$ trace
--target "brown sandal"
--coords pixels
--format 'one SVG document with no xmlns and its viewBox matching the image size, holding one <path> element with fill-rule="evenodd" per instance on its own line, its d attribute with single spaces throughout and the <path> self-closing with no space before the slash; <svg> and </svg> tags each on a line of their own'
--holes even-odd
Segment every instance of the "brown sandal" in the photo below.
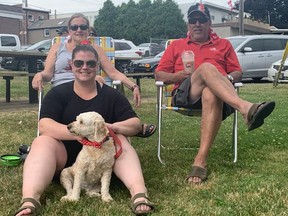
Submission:
<svg viewBox="0 0 288 216">
<path fill-rule="evenodd" d="M 28 215 L 33 215 L 33 216 L 37 215 L 40 210 L 41 206 L 41 205 L 38 201 L 33 198 L 23 198 L 21 203 L 20 205 L 23 207 L 20 207 L 14 215 L 14 216 L 18 214 L 20 212 L 26 209 L 30 209 L 31 211 L 32 212 Z M 29 205 L 22 206 L 25 202 L 26 202 L 30 202 L 35 206 Z"/>
<path fill-rule="evenodd" d="M 248 121 L 248 131 L 251 131 L 263 125 L 264 123 L 264 119 L 270 115 L 274 109 L 275 105 L 275 102 L 271 101 L 273 102 L 269 102 L 257 103 L 253 104 L 248 113 L 247 119 Z"/>
<path fill-rule="evenodd" d="M 207 180 L 207 169 L 197 166 L 192 166 L 192 168 L 186 179 L 187 181 L 188 182 L 194 184 L 201 184 Z M 197 177 L 201 179 L 201 181 L 199 182 L 189 182 L 188 179 L 192 177 Z"/>
<path fill-rule="evenodd" d="M 151 202 L 146 193 L 139 193 L 135 195 L 134 195 L 132 199 L 131 200 L 131 208 L 133 213 L 137 215 L 143 215 L 148 214 L 154 211 L 155 209 L 155 205 Z M 150 207 L 152 209 L 145 211 L 138 211 L 136 210 L 139 205 L 145 205 Z M 139 198 L 144 198 L 147 200 L 137 201 L 139 202 L 134 203 L 136 199 L 138 199 Z"/>
</svg>

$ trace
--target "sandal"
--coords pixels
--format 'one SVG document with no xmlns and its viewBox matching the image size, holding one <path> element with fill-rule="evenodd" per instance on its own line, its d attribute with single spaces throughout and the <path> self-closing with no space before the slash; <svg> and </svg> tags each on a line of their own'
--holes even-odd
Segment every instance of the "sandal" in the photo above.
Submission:
<svg viewBox="0 0 288 216">
<path fill-rule="evenodd" d="M 155 210 L 155 206 L 149 199 L 146 193 L 139 193 L 135 195 L 131 200 L 131 208 L 133 213 L 137 215 L 143 215 L 148 214 Z M 150 207 L 150 210 L 144 211 L 138 211 L 136 210 L 139 205 L 145 205 Z M 134 201 L 139 198 L 145 198 L 146 200 L 139 201 L 135 203 L 134 202 Z"/>
<path fill-rule="evenodd" d="M 142 132 L 140 132 L 136 135 L 134 136 L 145 138 L 149 137 L 154 134 L 157 128 L 155 125 L 151 124 L 145 124 L 147 123 L 143 124 L 142 125 Z"/>
<path fill-rule="evenodd" d="M 271 101 L 273 102 L 269 102 L 257 103 L 253 104 L 248 113 L 247 120 L 248 118 L 248 124 L 247 122 L 248 127 L 248 131 L 251 131 L 263 125 L 264 123 L 264 119 L 270 115 L 274 109 L 275 105 L 275 102 Z"/>
<path fill-rule="evenodd" d="M 18 209 L 16 213 L 15 212 L 14 216 L 18 214 L 20 212 L 26 209 L 30 209 L 31 211 L 32 212 L 28 215 L 37 215 L 37 214 L 39 211 L 41 207 L 41 205 L 38 201 L 33 198 L 23 198 L 21 203 L 20 206 L 21 204 L 22 207 Z M 28 205 L 22 206 L 24 203 L 26 202 L 30 202 L 35 206 L 29 205 Z"/>
<path fill-rule="evenodd" d="M 186 179 L 188 183 L 197 184 L 201 184 L 207 180 L 207 169 L 197 166 L 192 166 L 192 168 Z M 192 177 L 197 177 L 201 179 L 201 181 L 199 182 L 191 182 L 187 180 Z"/>
</svg>

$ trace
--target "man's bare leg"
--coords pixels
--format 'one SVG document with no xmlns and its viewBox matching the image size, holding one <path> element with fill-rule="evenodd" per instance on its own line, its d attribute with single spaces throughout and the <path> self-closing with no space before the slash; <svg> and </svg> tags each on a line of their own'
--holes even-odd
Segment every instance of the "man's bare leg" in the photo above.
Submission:
<svg viewBox="0 0 288 216">
<path fill-rule="evenodd" d="M 200 147 L 196 156 L 194 160 L 193 166 L 198 166 L 204 168 L 206 167 L 207 163 L 208 154 L 211 147 L 219 130 L 221 124 L 222 118 L 222 113 L 223 105 L 222 101 L 217 98 L 208 88 L 204 88 L 202 95 L 202 113 L 200 133 Z M 201 179 L 198 177 L 191 177 L 186 180 L 192 183 L 200 183 Z"/>
</svg>

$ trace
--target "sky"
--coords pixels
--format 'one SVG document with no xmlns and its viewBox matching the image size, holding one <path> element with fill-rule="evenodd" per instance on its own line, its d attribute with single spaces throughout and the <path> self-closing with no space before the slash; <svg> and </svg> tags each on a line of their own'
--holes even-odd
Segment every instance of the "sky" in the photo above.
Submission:
<svg viewBox="0 0 288 216">
<path fill-rule="evenodd" d="M 38 7 L 36 8 L 51 10 L 52 14 L 57 13 L 70 13 L 90 11 L 97 11 L 103 7 L 103 3 L 107 0 L 27 0 L 29 6 Z M 228 7 L 227 0 L 204 0 L 201 2 L 211 2 L 211 3 L 223 6 Z M 1 5 L 2 4 L 22 4 L 23 0 L 0 0 Z M 177 3 L 180 4 L 187 3 L 200 2 L 200 0 L 173 0 Z M 121 5 L 123 3 L 128 3 L 129 0 L 112 0 L 115 6 Z M 134 0 L 134 2 L 138 2 L 140 0 Z M 236 0 L 232 0 L 233 4 Z"/>
</svg>

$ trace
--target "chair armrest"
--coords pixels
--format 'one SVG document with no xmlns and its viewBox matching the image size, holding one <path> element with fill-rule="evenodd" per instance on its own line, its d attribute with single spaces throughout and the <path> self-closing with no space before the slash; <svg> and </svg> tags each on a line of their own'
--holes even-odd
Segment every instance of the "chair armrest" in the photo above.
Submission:
<svg viewBox="0 0 288 216">
<path fill-rule="evenodd" d="M 114 80 L 112 83 L 113 88 L 119 90 L 121 89 L 122 82 L 119 80 Z"/>
<path fill-rule="evenodd" d="M 164 86 L 164 82 L 162 81 L 156 81 L 155 84 L 157 86 Z"/>
<path fill-rule="evenodd" d="M 235 83 L 234 84 L 235 89 L 236 88 L 243 87 L 243 83 L 241 82 L 237 82 Z"/>
</svg>

